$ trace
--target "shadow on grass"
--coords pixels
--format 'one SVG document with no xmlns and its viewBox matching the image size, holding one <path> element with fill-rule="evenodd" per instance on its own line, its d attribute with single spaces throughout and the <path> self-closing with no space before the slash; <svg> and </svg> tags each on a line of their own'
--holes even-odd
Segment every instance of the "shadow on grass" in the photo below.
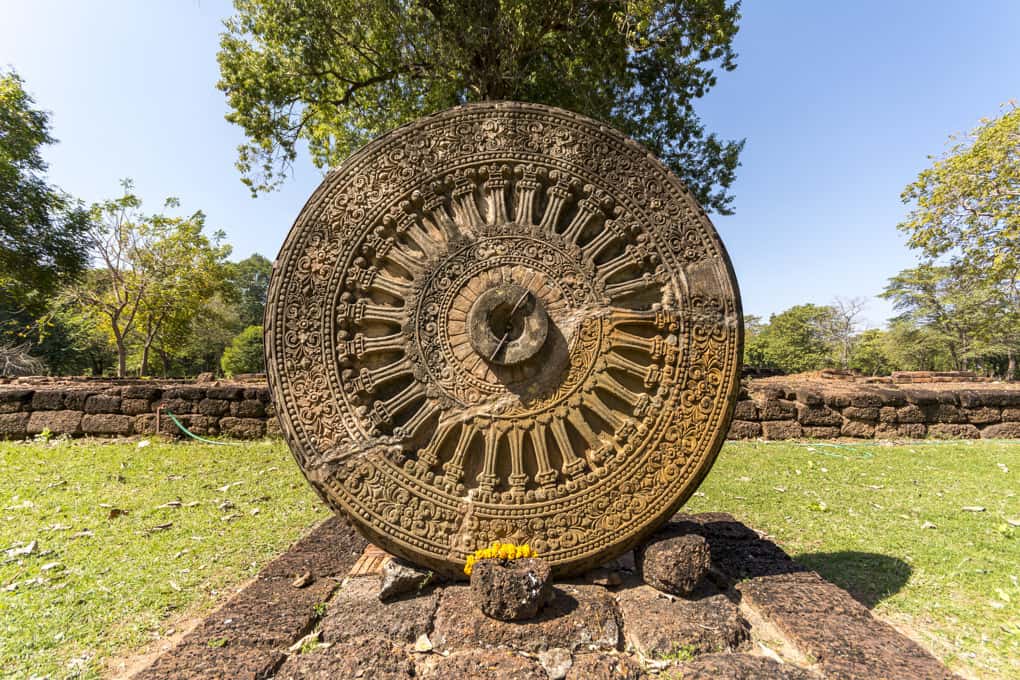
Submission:
<svg viewBox="0 0 1020 680">
<path fill-rule="evenodd" d="M 851 596 L 870 609 L 884 599 L 898 592 L 906 583 L 912 572 L 912 568 L 903 560 L 886 555 L 853 551 L 801 554 L 796 557 L 797 562 L 817 572 L 824 578 L 848 591 Z"/>
</svg>

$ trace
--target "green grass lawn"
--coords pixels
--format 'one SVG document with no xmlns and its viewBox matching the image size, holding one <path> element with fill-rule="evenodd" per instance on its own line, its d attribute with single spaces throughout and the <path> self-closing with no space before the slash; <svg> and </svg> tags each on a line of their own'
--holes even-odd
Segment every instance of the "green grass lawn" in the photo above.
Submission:
<svg viewBox="0 0 1020 680">
<path fill-rule="evenodd" d="M 978 678 L 1020 678 L 1020 442 L 981 441 L 973 442 L 919 442 L 902 445 L 860 444 L 840 449 L 812 443 L 729 443 L 695 498 L 687 505 L 690 512 L 725 510 L 770 535 L 794 557 L 852 593 L 882 617 L 923 642 L 956 671 Z"/>
<path fill-rule="evenodd" d="M 179 618 L 202 614 L 327 513 L 300 475 L 282 442 L 247 443 L 234 446 L 81 442 L 0 443 L 0 676 L 97 677 L 111 658 L 131 652 L 174 628 Z M 1009 523 L 1020 519 L 1020 444 L 1013 442 L 917 443 L 893 446 L 872 443 L 841 450 L 816 444 L 729 443 L 688 511 L 727 511 L 776 538 L 791 554 L 873 606 L 877 614 L 913 634 L 959 671 L 981 678 L 1020 677 L 1020 530 Z M 30 555 L 13 554 L 34 540 L 37 544 Z"/>
<path fill-rule="evenodd" d="M 106 444 L 93 441 L 0 444 L 0 677 L 99 677 L 111 656 L 127 653 L 170 631 L 181 616 L 200 614 L 227 596 L 230 588 L 248 578 L 328 512 L 301 476 L 284 443 L 264 442 L 225 446 L 155 443 L 140 449 L 137 443 Z M 35 540 L 35 551 L 22 557 L 7 553 Z"/>
</svg>

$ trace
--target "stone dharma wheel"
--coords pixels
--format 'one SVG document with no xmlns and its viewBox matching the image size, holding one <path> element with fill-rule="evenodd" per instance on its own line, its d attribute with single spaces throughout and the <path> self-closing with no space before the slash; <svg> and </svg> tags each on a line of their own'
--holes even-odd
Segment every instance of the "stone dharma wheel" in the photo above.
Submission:
<svg viewBox="0 0 1020 680">
<path fill-rule="evenodd" d="M 327 176 L 298 217 L 279 255 L 272 278 L 265 322 L 267 365 L 275 405 L 289 445 L 308 480 L 330 506 L 347 514 L 372 541 L 392 552 L 445 573 L 459 572 L 470 552 L 498 540 L 530 545 L 563 575 L 598 565 L 631 547 L 678 510 L 707 473 L 725 437 L 738 387 L 742 327 L 736 282 L 723 247 L 708 218 L 677 178 L 633 141 L 596 122 L 559 109 L 515 103 L 488 103 L 456 108 L 399 128 L 368 145 Z"/>
</svg>

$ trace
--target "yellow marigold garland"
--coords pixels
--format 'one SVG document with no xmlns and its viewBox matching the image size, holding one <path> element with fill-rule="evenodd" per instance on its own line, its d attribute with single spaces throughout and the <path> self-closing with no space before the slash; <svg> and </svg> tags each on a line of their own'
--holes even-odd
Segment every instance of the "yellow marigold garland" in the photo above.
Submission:
<svg viewBox="0 0 1020 680">
<path fill-rule="evenodd" d="M 472 554 L 468 556 L 464 568 L 465 575 L 470 576 L 474 566 L 477 562 L 487 559 L 498 559 L 505 562 L 520 559 L 537 557 L 537 553 L 527 544 L 522 545 L 494 542 L 490 547 L 477 550 Z"/>
</svg>

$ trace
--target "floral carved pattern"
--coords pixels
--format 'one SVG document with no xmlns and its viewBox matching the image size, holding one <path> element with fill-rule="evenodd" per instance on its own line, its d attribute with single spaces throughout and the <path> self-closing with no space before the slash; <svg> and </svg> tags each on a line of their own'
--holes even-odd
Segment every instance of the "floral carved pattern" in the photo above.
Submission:
<svg viewBox="0 0 1020 680">
<path fill-rule="evenodd" d="M 457 108 L 402 127 L 368 145 L 327 176 L 298 217 L 275 264 L 266 316 L 267 367 L 281 425 L 300 467 L 326 502 L 349 515 L 370 538 L 388 550 L 446 573 L 459 573 L 468 554 L 496 540 L 529 543 L 562 574 L 594 566 L 631 547 L 679 508 L 711 467 L 726 432 L 738 385 L 742 325 L 736 283 L 722 244 L 703 211 L 676 178 L 632 141 L 596 122 L 558 109 L 514 103 L 490 103 Z"/>
</svg>

